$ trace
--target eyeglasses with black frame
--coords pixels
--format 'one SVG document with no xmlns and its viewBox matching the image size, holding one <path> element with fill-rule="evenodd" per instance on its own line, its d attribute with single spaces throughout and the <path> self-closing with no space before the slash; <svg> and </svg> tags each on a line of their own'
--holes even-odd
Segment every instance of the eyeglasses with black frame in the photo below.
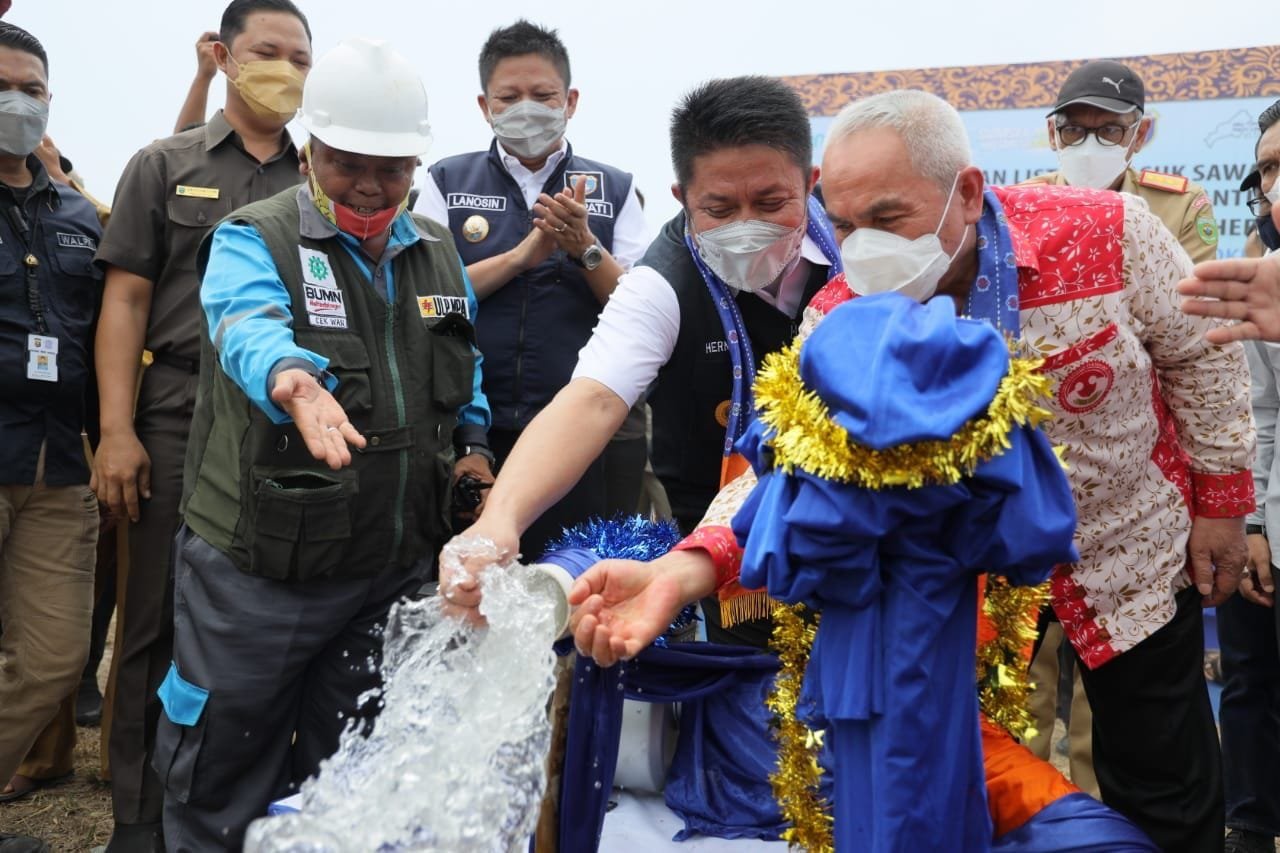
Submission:
<svg viewBox="0 0 1280 853">
<path fill-rule="evenodd" d="M 1056 125 L 1057 140 L 1064 146 L 1073 147 L 1082 143 L 1088 136 L 1093 135 L 1102 146 L 1116 146 L 1121 144 L 1129 132 L 1138 126 L 1140 119 L 1128 125 L 1114 124 L 1105 124 L 1095 128 L 1091 128 L 1069 124 Z"/>
<path fill-rule="evenodd" d="M 1255 217 L 1264 215 L 1270 213 L 1271 205 L 1268 199 L 1264 196 L 1258 195 L 1248 199 L 1246 203 L 1250 211 Z"/>
</svg>

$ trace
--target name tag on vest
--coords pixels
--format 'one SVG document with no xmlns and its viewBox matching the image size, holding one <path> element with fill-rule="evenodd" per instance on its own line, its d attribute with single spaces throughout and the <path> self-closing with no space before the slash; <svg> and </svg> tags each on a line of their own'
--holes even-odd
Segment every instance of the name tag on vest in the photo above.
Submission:
<svg viewBox="0 0 1280 853">
<path fill-rule="evenodd" d="M 502 196 L 481 195 L 466 193 L 449 193 L 446 200 L 448 209 L 473 209 L 497 212 L 504 212 L 507 208 L 507 198 Z"/>
<path fill-rule="evenodd" d="M 308 319 L 312 326 L 322 328 L 348 329 L 343 293 L 336 285 L 332 267 L 325 253 L 299 246 L 299 250 L 304 283 L 304 294 Z"/>
<path fill-rule="evenodd" d="M 97 244 L 93 238 L 86 235 L 61 232 L 56 232 L 57 239 L 59 247 L 82 249 L 96 252 Z"/>
</svg>

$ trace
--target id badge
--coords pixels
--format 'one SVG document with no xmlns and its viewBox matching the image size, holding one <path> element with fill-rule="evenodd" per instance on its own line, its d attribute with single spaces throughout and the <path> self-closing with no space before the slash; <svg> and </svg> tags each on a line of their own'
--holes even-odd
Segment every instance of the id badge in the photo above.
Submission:
<svg viewBox="0 0 1280 853">
<path fill-rule="evenodd" d="M 27 378 L 31 380 L 57 382 L 58 378 L 57 358 L 58 350 L 58 341 L 56 337 L 40 335 L 28 335 L 28 355 Z"/>
</svg>

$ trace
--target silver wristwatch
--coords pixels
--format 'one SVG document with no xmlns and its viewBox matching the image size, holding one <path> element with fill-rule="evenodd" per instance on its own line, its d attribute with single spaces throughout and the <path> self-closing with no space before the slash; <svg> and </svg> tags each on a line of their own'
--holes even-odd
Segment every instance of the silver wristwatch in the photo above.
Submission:
<svg viewBox="0 0 1280 853">
<path fill-rule="evenodd" d="M 585 250 L 579 260 L 579 264 L 588 271 L 598 268 L 603 262 L 605 255 L 603 248 L 598 241 Z"/>
</svg>

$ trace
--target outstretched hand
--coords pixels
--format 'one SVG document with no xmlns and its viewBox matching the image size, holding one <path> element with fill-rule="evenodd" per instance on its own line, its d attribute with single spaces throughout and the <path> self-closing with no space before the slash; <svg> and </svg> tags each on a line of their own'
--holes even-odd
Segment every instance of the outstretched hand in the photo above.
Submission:
<svg viewBox="0 0 1280 853">
<path fill-rule="evenodd" d="M 271 393 L 271 399 L 289 414 L 302 437 L 310 453 L 318 460 L 325 463 L 335 471 L 351 463 L 351 455 L 348 445 L 360 448 L 366 447 L 366 440 L 350 422 L 340 404 L 316 379 L 304 370 L 293 368 L 282 371 L 277 375 Z"/>
<path fill-rule="evenodd" d="M 606 560 L 598 563 L 576 580 L 570 592 L 569 604 L 576 609 L 571 616 L 571 628 L 579 654 L 592 656 L 600 666 L 610 666 L 619 660 L 634 657 L 664 632 L 683 606 L 678 581 L 667 573 L 655 572 L 653 564 L 629 560 Z"/>
<path fill-rule="evenodd" d="M 1177 286 L 1179 293 L 1190 298 L 1183 300 L 1182 311 L 1189 315 L 1240 321 L 1232 325 L 1218 326 L 1206 332 L 1205 338 L 1212 343 L 1220 344 L 1249 339 L 1257 339 L 1280 342 L 1280 259 L 1267 257 L 1259 259 L 1230 259 L 1204 262 L 1196 266 L 1192 277 L 1181 281 Z"/>
</svg>

